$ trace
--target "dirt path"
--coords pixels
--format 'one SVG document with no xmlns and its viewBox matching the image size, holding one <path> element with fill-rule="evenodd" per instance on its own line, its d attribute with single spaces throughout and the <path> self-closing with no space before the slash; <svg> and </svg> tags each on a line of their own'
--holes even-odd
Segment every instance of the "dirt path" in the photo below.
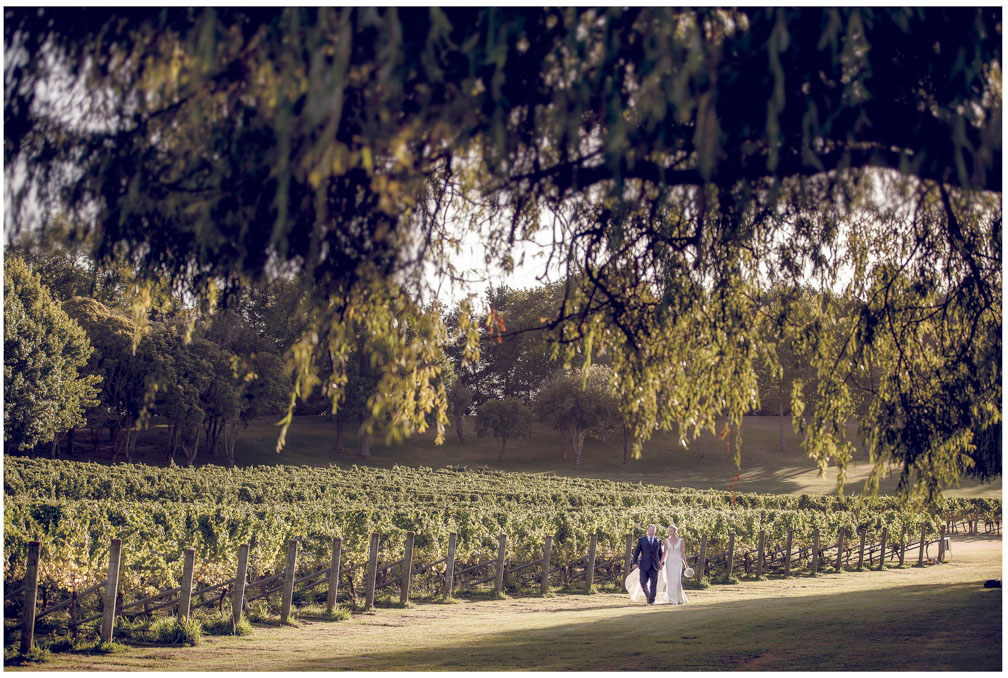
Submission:
<svg viewBox="0 0 1008 678">
<path fill-rule="evenodd" d="M 470 670 L 493 669 L 574 670 L 614 669 L 885 670 L 1001 670 L 1001 589 L 983 589 L 983 580 L 1002 577 L 1002 540 L 998 537 L 952 538 L 952 562 L 938 566 L 748 582 L 688 592 L 690 605 L 677 607 L 632 605 L 620 594 L 577 595 L 441 604 L 420 603 L 408 609 L 380 609 L 339 623 L 306 622 L 299 628 L 258 628 L 246 638 L 206 638 L 197 648 L 132 648 L 121 654 L 101 657 L 59 655 L 41 668 L 48 670 Z"/>
</svg>

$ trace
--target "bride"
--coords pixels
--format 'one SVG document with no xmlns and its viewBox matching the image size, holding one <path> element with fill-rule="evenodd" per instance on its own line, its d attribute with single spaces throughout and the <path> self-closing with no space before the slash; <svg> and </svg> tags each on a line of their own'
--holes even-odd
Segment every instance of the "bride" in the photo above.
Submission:
<svg viewBox="0 0 1008 678">
<path fill-rule="evenodd" d="M 684 604 L 688 602 L 682 586 L 682 576 L 684 564 L 684 540 L 678 536 L 677 528 L 671 524 L 668 528 L 668 538 L 665 543 L 662 573 L 666 582 L 666 600 L 672 604 Z"/>
<path fill-rule="evenodd" d="M 683 557 L 684 549 L 684 540 L 678 536 L 677 528 L 671 524 L 668 529 L 668 537 L 665 541 L 662 566 L 659 572 L 655 602 L 659 603 L 684 604 L 688 601 L 683 589 L 681 580 L 684 563 Z M 646 597 L 641 587 L 639 574 L 637 570 L 632 570 L 626 579 L 625 587 L 633 602 L 646 602 Z"/>
</svg>

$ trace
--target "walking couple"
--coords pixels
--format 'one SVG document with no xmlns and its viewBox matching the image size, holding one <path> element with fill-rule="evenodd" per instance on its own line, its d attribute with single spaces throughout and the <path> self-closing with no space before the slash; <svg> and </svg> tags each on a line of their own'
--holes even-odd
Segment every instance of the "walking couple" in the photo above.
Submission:
<svg viewBox="0 0 1008 678">
<path fill-rule="evenodd" d="M 633 567 L 624 584 L 633 603 L 647 600 L 648 604 L 660 603 L 683 604 L 688 602 L 682 586 L 682 576 L 684 568 L 684 542 L 674 525 L 668 526 L 668 539 L 660 539 L 655 536 L 656 527 L 653 523 L 647 527 L 647 536 L 641 537 L 638 542 L 633 554 Z M 687 568 L 686 577 L 693 576 L 692 568 Z"/>
</svg>

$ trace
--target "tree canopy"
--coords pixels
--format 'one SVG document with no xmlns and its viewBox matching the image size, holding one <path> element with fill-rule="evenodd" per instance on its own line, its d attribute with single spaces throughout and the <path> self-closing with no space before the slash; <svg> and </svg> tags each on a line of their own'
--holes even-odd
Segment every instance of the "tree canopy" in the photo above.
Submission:
<svg viewBox="0 0 1008 678">
<path fill-rule="evenodd" d="M 531 410 L 520 398 L 508 398 L 489 400 L 481 405 L 477 410 L 476 417 L 476 432 L 479 437 L 493 437 L 501 439 L 501 446 L 497 459 L 498 463 L 503 460 L 508 440 L 530 438 L 533 420 Z"/>
<path fill-rule="evenodd" d="M 585 436 L 590 434 L 601 440 L 621 426 L 619 412 L 612 394 L 612 376 L 607 368 L 593 364 L 586 372 L 574 371 L 559 375 L 540 392 L 536 400 L 536 413 L 539 419 L 549 424 L 559 432 L 563 458 L 567 458 L 568 442 L 571 448 L 574 465 L 580 464 Z"/>
<path fill-rule="evenodd" d="M 327 393 L 338 403 L 346 370 L 345 342 L 363 318 L 378 343 L 393 337 L 381 404 L 394 401 L 396 431 L 416 430 L 432 409 L 441 428 L 448 408 L 436 362 L 421 340 L 444 333 L 440 317 L 413 313 L 414 339 L 405 339 L 396 323 L 438 279 L 456 277 L 460 229 L 478 230 L 505 269 L 517 241 L 552 234 L 552 260 L 566 273 L 561 300 L 544 323 L 567 363 L 605 353 L 626 419 L 643 439 L 658 426 L 696 432 L 722 415 L 736 420 L 758 400 L 756 365 L 776 360 L 760 334 L 759 290 L 772 285 L 832 292 L 838 303 L 807 315 L 786 304 L 778 321 L 792 326 L 817 374 L 818 405 L 806 413 L 800 382 L 793 402 L 812 457 L 844 464 L 851 453 L 842 422 L 859 415 L 880 473 L 893 461 L 901 467 L 901 488 L 934 495 L 974 461 L 974 434 L 1001 421 L 1001 11 L 997 8 L 634 8 L 448 8 L 123 9 L 9 8 L 5 10 L 5 141 L 8 222 L 16 230 L 56 209 L 68 211 L 103 258 L 125 253 L 138 267 L 204 299 L 227 296 L 248 281 L 295 275 L 310 292 L 304 333 L 294 352 L 299 396 L 320 381 L 312 364 L 328 356 L 335 369 Z M 459 328 L 469 357 L 477 335 L 471 323 Z M 869 397 L 863 413 L 851 393 L 859 388 Z M 827 311 L 836 331 L 818 332 Z"/>
<path fill-rule="evenodd" d="M 92 349 L 86 333 L 60 307 L 36 275 L 19 258 L 8 258 L 4 264 L 4 443 L 17 450 L 29 450 L 84 422 L 84 412 L 97 404 L 96 396 L 101 377 L 85 373 Z"/>
</svg>

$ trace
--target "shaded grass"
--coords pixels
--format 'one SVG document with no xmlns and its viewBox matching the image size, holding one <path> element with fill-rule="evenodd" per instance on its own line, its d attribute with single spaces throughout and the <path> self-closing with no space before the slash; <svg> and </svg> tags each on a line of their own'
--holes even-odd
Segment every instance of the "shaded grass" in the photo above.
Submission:
<svg viewBox="0 0 1008 678">
<path fill-rule="evenodd" d="M 312 623 L 301 628 L 277 627 L 260 630 L 253 640 L 220 637 L 195 652 L 187 648 L 138 648 L 98 661 L 63 654 L 53 657 L 54 668 L 152 670 L 601 670 L 948 670 L 959 669 L 996 670 L 1001 668 L 1002 601 L 1000 589 L 983 589 L 983 580 L 1001 575 L 1001 540 L 991 538 L 958 546 L 953 563 L 925 569 L 911 568 L 754 581 L 690 592 L 687 607 L 629 605 L 624 595 L 608 594 L 456 601 L 452 604 L 379 609 L 342 622 L 337 633 L 326 623 Z"/>
<path fill-rule="evenodd" d="M 356 427 L 347 426 L 344 451 L 334 449 L 335 424 L 324 417 L 303 416 L 293 419 L 282 455 L 274 453 L 278 430 L 273 421 L 256 421 L 240 434 L 235 447 L 238 466 L 283 464 L 350 467 L 355 464 L 388 468 L 394 465 L 438 468 L 455 465 L 496 469 L 660 484 L 668 486 L 779 493 L 829 493 L 835 491 L 836 471 L 831 467 L 821 479 L 816 466 L 801 448 L 801 438 L 791 430 L 791 417 L 744 417 L 742 427 L 742 467 L 739 479 L 730 449 L 735 445 L 706 432 L 683 448 L 676 435 L 658 431 L 644 445 L 642 458 L 623 464 L 622 440 L 586 441 L 580 467 L 561 457 L 556 432 L 536 423 L 530 439 L 510 442 L 504 462 L 496 462 L 499 440 L 475 437 L 473 417 L 465 418 L 466 442 L 462 445 L 452 433 L 441 446 L 435 445 L 432 430 L 399 444 L 387 444 L 379 438 L 371 445 L 372 457 L 363 459 L 357 455 Z M 163 448 L 167 443 L 167 426 L 156 425 L 141 434 L 136 460 L 155 465 L 164 464 Z M 964 477 L 959 488 L 949 488 L 949 496 L 1001 496 L 1001 478 L 986 484 Z M 847 493 L 859 492 L 870 468 L 866 453 L 858 450 L 848 474 Z M 108 461 L 109 454 L 102 452 L 92 458 L 85 444 L 69 458 Z M 893 493 L 897 478 L 883 478 L 879 486 L 882 493 Z M 223 462 L 201 451 L 196 464 Z M 859 440 L 856 425 L 847 428 L 852 441 Z"/>
<path fill-rule="evenodd" d="M 690 608 L 608 609 L 605 618 L 552 626 L 531 633 L 526 629 L 506 629 L 507 619 L 499 619 L 501 630 L 481 636 L 478 643 L 446 643 L 424 648 L 375 650 L 360 668 L 380 670 L 479 670 L 502 669 L 533 670 L 798 670 L 821 669 L 856 670 L 950 669 L 967 666 L 984 671 L 1001 669 L 1000 596 L 976 585 L 956 584 L 936 587 L 929 585 L 835 595 L 831 593 L 791 599 L 751 599 Z M 318 667 L 350 668 L 350 662 L 329 664 L 325 656 L 306 660 L 293 660 L 279 666 L 283 670 L 300 670 Z M 914 642 L 914 653 L 907 653 L 908 642 Z"/>
</svg>

